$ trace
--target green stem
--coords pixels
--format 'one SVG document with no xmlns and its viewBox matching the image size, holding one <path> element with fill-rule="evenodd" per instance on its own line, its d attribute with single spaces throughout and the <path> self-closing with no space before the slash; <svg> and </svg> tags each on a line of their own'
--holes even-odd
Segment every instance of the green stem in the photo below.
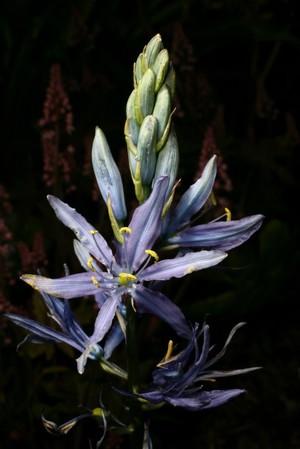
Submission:
<svg viewBox="0 0 300 449">
<path fill-rule="evenodd" d="M 128 382 L 129 388 L 132 393 L 136 393 L 139 389 L 139 366 L 136 331 L 136 313 L 132 306 L 131 297 L 127 297 L 126 302 L 127 307 L 126 310 L 126 315 L 127 323 L 126 330 L 127 352 L 127 364 Z M 130 418 L 133 429 L 133 431 L 130 435 L 130 447 L 133 449 L 143 449 L 144 420 L 142 410 L 139 401 L 133 397 L 130 401 Z"/>
</svg>

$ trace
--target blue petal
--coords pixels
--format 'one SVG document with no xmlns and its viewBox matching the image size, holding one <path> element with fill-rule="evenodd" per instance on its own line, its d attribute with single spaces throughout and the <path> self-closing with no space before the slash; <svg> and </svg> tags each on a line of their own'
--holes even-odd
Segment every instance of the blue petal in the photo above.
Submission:
<svg viewBox="0 0 300 449">
<path fill-rule="evenodd" d="M 164 397 L 164 400 L 168 402 L 174 406 L 178 406 L 183 408 L 187 410 L 194 411 L 206 410 L 212 408 L 222 405 L 227 402 L 231 399 L 245 392 L 245 390 L 239 389 L 234 389 L 230 390 L 220 390 L 204 391 L 197 395 L 190 396 L 186 395 L 187 396 L 182 395 L 177 397 L 167 396 Z"/>
<path fill-rule="evenodd" d="M 3 314 L 10 320 L 15 324 L 28 330 L 34 334 L 37 338 L 32 335 L 27 336 L 23 342 L 42 343 L 65 343 L 81 351 L 85 347 L 77 342 L 70 338 L 66 335 L 53 329 L 49 326 L 43 325 L 29 318 L 28 318 L 10 313 Z"/>
<path fill-rule="evenodd" d="M 115 262 L 113 254 L 110 248 L 105 240 L 99 232 L 91 234 L 91 231 L 95 231 L 94 227 L 87 222 L 85 218 L 68 205 L 52 195 L 48 195 L 48 200 L 55 212 L 59 220 L 68 227 L 73 230 L 78 239 L 87 249 L 92 255 L 107 267 L 111 267 L 112 263 Z"/>
<path fill-rule="evenodd" d="M 93 277 L 91 273 L 82 273 L 71 275 L 56 279 L 47 278 L 42 276 L 27 274 L 21 276 L 21 279 L 26 282 L 32 287 L 36 289 L 50 294 L 54 296 L 61 297 L 67 299 L 96 294 L 102 286 L 104 289 L 106 285 L 111 282 L 112 276 L 107 273 L 102 273 L 102 275 L 94 273 Z"/>
<path fill-rule="evenodd" d="M 198 225 L 187 229 L 168 239 L 168 243 L 177 245 L 181 247 L 200 247 L 227 251 L 240 245 L 250 238 L 252 234 L 256 232 L 261 227 L 264 217 L 265 216 L 259 214 L 237 220 L 225 222 L 216 222 Z"/>
<path fill-rule="evenodd" d="M 142 314 L 145 313 L 153 314 L 167 323 L 175 330 L 177 334 L 185 338 L 190 339 L 192 335 L 192 331 L 185 317 L 179 307 L 175 304 L 163 294 L 157 291 L 153 291 L 139 284 L 132 288 L 130 292 L 133 298 L 138 312 Z"/>
<path fill-rule="evenodd" d="M 172 235 L 175 231 L 180 229 L 185 223 L 189 222 L 190 218 L 200 210 L 207 200 L 212 190 L 216 175 L 217 168 L 216 163 L 216 156 L 213 156 L 206 165 L 203 171 L 201 178 L 196 181 L 182 196 L 178 204 L 175 209 L 174 215 L 167 228 L 164 235 L 168 236 Z"/>
<path fill-rule="evenodd" d="M 88 340 L 88 345 L 93 345 L 100 342 L 104 337 L 107 333 L 111 326 L 113 318 L 114 318 L 117 305 L 120 299 L 116 293 L 115 295 L 110 296 L 100 309 L 96 318 L 94 327 L 94 331 L 92 335 Z"/>
<path fill-rule="evenodd" d="M 133 232 L 126 237 L 126 257 L 128 264 L 130 270 L 134 272 L 148 256 L 145 252 L 146 249 L 151 249 L 161 232 L 161 217 L 163 206 L 164 208 L 166 191 L 168 187 L 168 177 L 165 176 L 158 179 L 155 183 L 150 196 L 143 204 L 135 209 L 129 227 Z"/>
<path fill-rule="evenodd" d="M 125 337 L 122 329 L 120 326 L 119 322 L 116 321 L 112 326 L 112 327 L 108 334 L 104 344 L 104 358 L 108 360 L 111 356 L 116 347 L 123 341 Z"/>
<path fill-rule="evenodd" d="M 188 253 L 183 256 L 172 259 L 166 259 L 158 262 L 148 267 L 139 274 L 138 277 L 140 281 L 159 280 L 167 280 L 173 277 L 179 278 L 196 271 L 213 266 L 221 262 L 228 254 L 220 251 L 200 251 L 198 252 L 194 252 Z"/>
</svg>

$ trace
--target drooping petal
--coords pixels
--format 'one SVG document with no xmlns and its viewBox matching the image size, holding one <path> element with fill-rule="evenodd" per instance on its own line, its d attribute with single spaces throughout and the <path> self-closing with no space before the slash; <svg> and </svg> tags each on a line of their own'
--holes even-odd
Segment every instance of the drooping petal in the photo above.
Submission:
<svg viewBox="0 0 300 449">
<path fill-rule="evenodd" d="M 192 335 L 192 330 L 180 308 L 162 293 L 157 291 L 153 291 L 140 284 L 131 289 L 130 293 L 134 300 L 138 313 L 146 313 L 153 314 L 171 326 L 179 336 L 189 339 Z"/>
<path fill-rule="evenodd" d="M 53 279 L 42 276 L 27 274 L 21 276 L 21 279 L 29 284 L 33 288 L 50 294 L 54 296 L 61 297 L 67 299 L 80 297 L 81 296 L 92 295 L 97 293 L 102 286 L 103 288 L 112 280 L 112 276 L 107 273 L 98 274 L 98 273 L 93 276 L 89 273 L 85 272 L 83 273 L 75 274 L 56 279 Z"/>
<path fill-rule="evenodd" d="M 227 402 L 231 399 L 245 392 L 245 390 L 241 389 L 232 389 L 230 390 L 220 390 L 204 391 L 196 395 L 194 394 L 190 396 L 189 395 L 185 396 L 183 394 L 177 397 L 175 396 L 164 396 L 164 400 L 168 402 L 174 406 L 178 406 L 183 408 L 187 410 L 194 411 L 206 410 L 212 408 L 222 405 Z"/>
<path fill-rule="evenodd" d="M 95 135 L 92 148 L 92 162 L 95 175 L 100 191 L 105 202 L 107 204 L 109 196 L 110 198 L 114 215 L 117 221 L 121 222 L 125 219 L 127 214 L 124 195 L 122 179 L 118 168 L 113 158 L 108 144 L 105 135 L 99 127 L 96 127 Z"/>
<path fill-rule="evenodd" d="M 172 259 L 166 259 L 158 262 L 148 267 L 139 274 L 139 280 L 143 281 L 154 280 L 167 280 L 173 277 L 179 278 L 196 271 L 213 266 L 221 262 L 228 254 L 220 251 L 201 251 L 188 253 L 183 256 Z"/>
<path fill-rule="evenodd" d="M 188 247 L 218 249 L 218 250 L 227 251 L 240 245 L 250 238 L 252 234 L 256 232 L 261 227 L 264 217 L 265 216 L 259 214 L 237 220 L 220 222 L 215 222 L 207 224 L 202 224 L 191 227 L 171 237 L 167 241 L 168 243 L 177 245 L 181 247 Z"/>
<path fill-rule="evenodd" d="M 189 188 L 182 196 L 178 204 L 175 209 L 174 215 L 168 224 L 168 228 L 164 231 L 166 236 L 170 236 L 184 224 L 188 222 L 194 214 L 196 214 L 203 206 L 207 200 L 212 190 L 216 175 L 217 168 L 216 163 L 216 156 L 214 155 L 207 163 L 200 178 L 192 185 Z"/>
<path fill-rule="evenodd" d="M 135 209 L 129 227 L 132 232 L 126 237 L 126 257 L 128 264 L 130 270 L 135 271 L 143 262 L 148 256 L 145 252 L 146 249 L 151 249 L 154 243 L 160 235 L 161 229 L 161 217 L 162 211 L 165 201 L 165 197 L 168 186 L 168 176 L 161 176 L 155 183 L 150 196 L 144 203 Z"/>
<path fill-rule="evenodd" d="M 74 209 L 54 196 L 48 195 L 48 200 L 60 221 L 74 232 L 78 239 L 87 249 L 92 255 L 107 267 L 110 267 L 115 261 L 112 251 L 105 240 L 100 233 L 95 230 L 93 226 L 88 223 L 85 218 Z"/>
<path fill-rule="evenodd" d="M 26 329 L 30 331 L 34 335 L 28 335 L 22 343 L 28 342 L 35 343 L 65 343 L 69 345 L 74 347 L 80 351 L 83 349 L 83 345 L 78 344 L 78 343 L 63 333 L 55 330 L 48 326 L 39 323 L 29 318 L 11 313 L 7 313 L 2 316 L 6 317 L 15 324 Z"/>
</svg>

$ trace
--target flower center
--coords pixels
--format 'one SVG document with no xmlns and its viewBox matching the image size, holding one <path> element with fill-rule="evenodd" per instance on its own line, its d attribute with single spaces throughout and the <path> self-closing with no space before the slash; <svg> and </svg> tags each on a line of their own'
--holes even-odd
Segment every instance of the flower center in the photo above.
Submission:
<svg viewBox="0 0 300 449">
<path fill-rule="evenodd" d="M 130 285 L 134 282 L 137 281 L 137 277 L 134 275 L 130 273 L 121 272 L 118 277 L 118 281 L 121 285 L 126 287 Z"/>
</svg>

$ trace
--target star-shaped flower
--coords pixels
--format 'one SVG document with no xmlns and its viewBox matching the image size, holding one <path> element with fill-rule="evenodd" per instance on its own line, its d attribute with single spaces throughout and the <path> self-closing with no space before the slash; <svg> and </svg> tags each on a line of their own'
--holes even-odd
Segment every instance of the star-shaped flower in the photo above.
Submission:
<svg viewBox="0 0 300 449">
<path fill-rule="evenodd" d="M 95 345 L 99 343 L 112 324 L 118 307 L 123 304 L 124 298 L 128 296 L 132 298 L 134 308 L 140 313 L 151 313 L 165 321 L 181 336 L 189 339 L 191 335 L 191 329 L 181 310 L 161 292 L 153 291 L 147 284 L 151 281 L 164 281 L 174 277 L 180 278 L 194 271 L 200 270 L 220 263 L 228 255 L 220 251 L 205 251 L 190 252 L 180 257 L 158 261 L 158 256 L 152 248 L 161 235 L 162 221 L 162 214 L 168 182 L 167 176 L 162 176 L 156 182 L 149 198 L 135 210 L 128 227 L 119 229 L 122 236 L 122 242 L 115 241 L 115 254 L 102 235 L 89 224 L 82 216 L 69 206 L 51 195 L 47 198 L 61 221 L 75 232 L 77 239 L 74 246 L 77 255 L 86 272 L 68 275 L 58 279 L 53 279 L 36 275 L 26 274 L 20 277 L 35 289 L 66 299 L 90 295 L 100 294 L 103 304 L 100 308 L 95 324 L 93 335 L 87 339 L 85 349 L 79 361 L 79 372 L 83 372 L 87 358 Z M 153 257 L 155 262 L 151 264 Z"/>
</svg>

